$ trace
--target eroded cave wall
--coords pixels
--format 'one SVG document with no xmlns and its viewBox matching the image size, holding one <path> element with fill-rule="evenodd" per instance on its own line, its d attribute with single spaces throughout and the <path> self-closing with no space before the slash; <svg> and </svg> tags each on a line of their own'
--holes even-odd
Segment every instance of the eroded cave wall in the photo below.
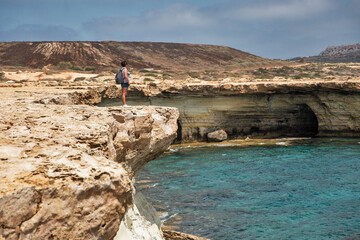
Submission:
<svg viewBox="0 0 360 240">
<path fill-rule="evenodd" d="M 360 109 L 360 94 L 339 93 L 335 92 L 324 92 L 281 94 L 240 94 L 236 96 L 179 96 L 179 95 L 163 97 L 141 97 L 129 98 L 128 102 L 132 105 L 141 105 L 148 104 L 153 105 L 177 107 L 180 112 L 179 126 L 180 131 L 181 142 L 206 141 L 206 136 L 209 132 L 220 129 L 224 129 L 228 134 L 230 138 L 243 138 L 247 137 L 262 138 L 285 137 L 305 137 L 322 136 L 345 137 L 360 137 L 360 114 L 358 110 Z"/>
</svg>

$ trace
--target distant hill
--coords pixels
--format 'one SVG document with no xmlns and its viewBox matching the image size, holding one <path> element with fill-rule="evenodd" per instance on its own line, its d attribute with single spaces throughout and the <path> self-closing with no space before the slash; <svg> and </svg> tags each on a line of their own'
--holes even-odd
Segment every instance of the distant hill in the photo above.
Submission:
<svg viewBox="0 0 360 240">
<path fill-rule="evenodd" d="M 334 46 L 328 47 L 324 50 L 317 56 L 306 57 L 302 59 L 307 61 L 320 62 L 360 62 L 360 43 L 355 44 L 338 46 Z M 300 60 L 301 58 L 296 58 L 292 60 Z"/>
<path fill-rule="evenodd" d="M 97 69 L 105 69 L 118 68 L 122 60 L 126 59 L 132 67 L 137 69 L 146 68 L 150 68 L 176 70 L 178 69 L 187 70 L 200 70 L 209 69 L 228 70 L 265 67 L 266 66 L 272 66 L 285 65 L 285 61 L 268 59 L 228 47 L 211 45 L 168 43 L 140 42 L 126 42 L 103 41 L 99 42 L 0 42 L 0 65 L 12 66 L 17 65 L 34 68 L 41 68 L 48 65 L 57 66 L 61 65 L 66 66 L 93 67 Z"/>
</svg>

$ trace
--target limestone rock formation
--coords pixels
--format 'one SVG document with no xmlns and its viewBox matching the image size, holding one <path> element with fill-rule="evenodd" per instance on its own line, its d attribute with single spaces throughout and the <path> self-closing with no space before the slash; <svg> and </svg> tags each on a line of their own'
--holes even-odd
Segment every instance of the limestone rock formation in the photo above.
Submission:
<svg viewBox="0 0 360 240">
<path fill-rule="evenodd" d="M 164 236 L 166 240 L 210 240 L 206 238 L 199 237 L 192 235 L 178 232 L 169 230 L 165 230 L 164 232 Z"/>
<path fill-rule="evenodd" d="M 132 207 L 134 190 L 133 180 L 145 163 L 157 157 L 176 138 L 176 130 L 180 142 L 206 141 L 208 133 L 221 128 L 227 133 L 229 138 L 260 138 L 307 136 L 360 137 L 360 85 L 358 80 L 351 80 L 344 82 L 323 80 L 307 82 L 253 82 L 189 84 L 171 84 L 161 83 L 145 85 L 135 85 L 130 89 L 128 101 L 131 105 L 152 105 L 177 107 L 179 111 L 173 108 L 163 107 L 110 107 L 106 108 L 90 106 L 106 101 L 115 101 L 121 98 L 121 89 L 116 86 L 91 87 L 77 91 L 71 90 L 46 89 L 45 93 L 21 86 L 16 90 L 2 91 L 0 95 L 0 162 L 0 236 L 6 239 L 45 239 L 49 238 L 112 239 L 117 233 L 122 219 L 127 219 L 135 224 L 143 221 L 154 230 L 159 228 L 143 217 L 141 206 Z M 140 236 L 130 224 L 124 225 L 126 232 L 134 236 Z"/>
<path fill-rule="evenodd" d="M 114 239 L 115 240 L 163 240 L 163 234 L 161 230 L 161 222 L 159 217 L 156 211 L 152 205 L 147 202 L 145 198 L 141 193 L 137 191 L 134 197 L 134 203 L 132 207 L 127 211 L 121 223 L 120 228 L 117 234 Z"/>
<path fill-rule="evenodd" d="M 349 137 L 360 137 L 360 122 L 356 120 L 360 118 L 360 85 L 358 80 L 343 82 L 327 81 L 264 83 L 230 83 L 226 84 L 218 83 L 196 84 L 175 84 L 171 85 L 159 84 L 151 86 L 134 86 L 129 95 L 128 103 L 133 104 L 145 104 L 161 106 L 170 106 L 178 108 L 180 112 L 178 137 L 180 142 L 207 141 L 207 134 L 215 129 L 224 129 L 230 139 L 239 138 L 309 137 L 318 136 Z M 114 88 L 102 88 L 102 100 L 119 98 L 119 94 Z"/>
<path fill-rule="evenodd" d="M 216 130 L 218 131 L 211 132 L 207 134 L 207 138 L 209 142 L 220 142 L 226 140 L 228 136 L 227 137 L 227 133 L 223 130 Z"/>
<path fill-rule="evenodd" d="M 356 43 L 358 44 L 353 44 L 337 46 L 332 46 L 328 47 L 319 54 L 320 55 L 307 57 L 302 58 L 303 59 L 307 61 L 318 62 L 343 62 L 341 63 L 348 62 L 360 62 L 360 43 Z M 293 60 L 297 60 L 301 59 L 301 58 L 296 58 Z"/>
<path fill-rule="evenodd" d="M 325 57 L 332 58 L 351 58 L 360 57 L 360 43 L 356 44 L 346 45 L 339 46 L 336 46 L 328 47 L 323 51 L 319 54 L 319 56 L 325 58 Z"/>
<path fill-rule="evenodd" d="M 176 137 L 178 111 L 174 108 L 144 107 L 122 108 L 124 107 L 102 108 L 80 105 L 62 105 L 36 104 L 23 97 L 13 99 L 3 97 L 0 103 L 0 162 L 0 238 L 9 239 L 111 239 L 116 235 L 123 217 L 127 210 L 132 206 L 134 193 L 133 178 L 145 163 L 162 153 Z"/>
</svg>

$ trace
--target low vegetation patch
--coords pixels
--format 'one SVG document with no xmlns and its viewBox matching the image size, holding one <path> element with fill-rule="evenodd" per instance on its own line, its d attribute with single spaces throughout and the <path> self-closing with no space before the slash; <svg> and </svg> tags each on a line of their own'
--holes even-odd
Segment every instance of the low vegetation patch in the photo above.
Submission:
<svg viewBox="0 0 360 240">
<path fill-rule="evenodd" d="M 312 78 L 314 77 L 307 73 L 301 73 L 296 75 L 295 74 L 294 79 L 297 79 L 308 78 Z"/>
<path fill-rule="evenodd" d="M 337 64 L 310 63 L 305 65 L 294 67 L 284 66 L 280 68 L 267 68 L 261 67 L 255 70 L 248 70 L 247 73 L 252 76 L 256 79 L 271 79 L 274 77 L 281 77 L 287 79 L 291 78 L 296 79 L 302 79 L 306 78 L 310 79 L 319 78 L 323 78 L 327 76 L 336 76 L 340 77 L 345 76 L 360 76 L 359 70 L 355 69 L 351 69 L 350 67 Z"/>
<path fill-rule="evenodd" d="M 85 80 L 85 77 L 78 77 L 73 80 L 75 81 L 81 81 Z"/>
<path fill-rule="evenodd" d="M 57 66 L 58 68 L 63 70 L 68 69 L 69 69 L 73 66 L 72 65 L 70 62 L 66 62 L 62 61 L 60 62 L 59 62 Z"/>
<path fill-rule="evenodd" d="M 152 73 L 148 73 L 144 75 L 146 76 L 153 77 L 157 77 L 157 75 Z"/>
<path fill-rule="evenodd" d="M 173 78 L 172 77 L 172 75 L 165 73 L 162 74 L 162 79 L 165 80 Z"/>
<path fill-rule="evenodd" d="M 72 66 L 71 69 L 77 71 L 83 71 L 83 69 L 81 67 L 77 66 Z"/>
<path fill-rule="evenodd" d="M 86 66 L 85 71 L 95 71 L 95 67 L 87 67 Z"/>
<path fill-rule="evenodd" d="M 275 76 L 263 75 L 258 75 L 254 77 L 256 78 L 254 79 L 273 79 L 274 77 Z"/>
<path fill-rule="evenodd" d="M 149 78 L 144 78 L 144 81 L 149 82 L 155 81 L 153 79 Z"/>
<path fill-rule="evenodd" d="M 199 74 L 196 72 L 188 72 L 188 75 L 192 78 L 199 78 Z"/>
</svg>

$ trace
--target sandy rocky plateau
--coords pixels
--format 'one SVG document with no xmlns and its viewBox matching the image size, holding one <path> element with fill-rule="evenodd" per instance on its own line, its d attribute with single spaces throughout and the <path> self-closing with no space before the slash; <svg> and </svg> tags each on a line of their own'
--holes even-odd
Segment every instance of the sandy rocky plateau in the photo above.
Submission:
<svg viewBox="0 0 360 240">
<path fill-rule="evenodd" d="M 306 137 L 320 136 L 359 137 L 359 96 L 360 64 L 339 64 L 326 70 L 324 76 L 318 77 L 286 78 L 277 76 L 266 79 L 259 79 L 253 76 L 231 77 L 225 77 L 215 81 L 207 81 L 203 79 L 189 77 L 183 80 L 154 77 L 149 81 L 146 73 L 142 74 L 138 72 L 132 75 L 132 85 L 129 91 L 128 102 L 132 105 L 151 105 L 176 107 L 180 112 L 177 142 L 207 141 L 209 133 L 220 130 L 224 130 L 230 139 L 245 138 Z M 11 88 L 18 92 L 32 91 L 27 89 L 35 89 L 48 93 L 47 97 L 39 98 L 42 103 L 68 104 L 70 103 L 95 105 L 100 104 L 108 106 L 120 104 L 121 89 L 114 85 L 113 74 L 98 74 L 96 78 L 91 74 L 63 72 L 64 78 L 60 79 L 58 75 L 35 72 L 11 72 L 4 72 L 8 80 L 1 83 L 2 89 Z M 337 74 L 332 73 L 337 69 L 344 69 L 347 71 Z M 63 97 L 63 92 L 70 92 L 70 97 Z M 151 70 L 152 74 L 161 71 Z"/>
<path fill-rule="evenodd" d="M 134 179 L 144 165 L 164 152 L 176 138 L 181 142 L 206 141 L 208 134 L 217 130 L 224 130 L 230 138 L 300 136 L 339 136 L 360 137 L 360 79 L 356 77 L 349 79 L 332 78 L 291 80 L 279 79 L 252 81 L 248 79 L 225 79 L 209 82 L 198 79 L 189 79 L 185 81 L 163 80 L 144 81 L 144 77 L 134 75 L 128 98 L 139 102 L 163 106 L 105 107 L 92 106 L 107 101 L 118 101 L 122 90 L 113 84 L 113 75 L 94 76 L 90 74 L 62 72 L 60 76 L 31 71 L 9 72 L 5 73 L 6 80 L 0 82 L 0 130 L 0 172 L 0 239 L 164 239 L 202 239 L 169 231 L 163 233 L 155 211 L 134 187 Z"/>
</svg>

